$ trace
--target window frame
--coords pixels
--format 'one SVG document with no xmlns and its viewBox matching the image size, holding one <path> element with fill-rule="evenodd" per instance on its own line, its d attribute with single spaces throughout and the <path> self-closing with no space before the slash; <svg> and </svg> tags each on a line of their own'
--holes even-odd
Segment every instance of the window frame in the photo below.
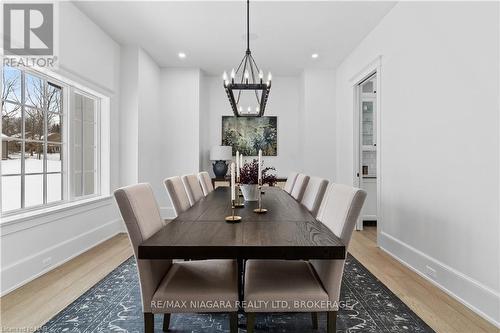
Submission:
<svg viewBox="0 0 500 333">
<path fill-rule="evenodd" d="M 69 201 L 75 201 L 88 199 L 101 196 L 102 189 L 101 184 L 101 122 L 100 118 L 101 104 L 101 98 L 82 89 L 75 87 L 70 87 L 70 96 L 71 104 L 69 113 L 72 114 L 73 108 L 76 104 L 75 99 L 75 93 L 91 99 L 94 101 L 94 117 L 95 121 L 94 138 L 95 147 L 94 152 L 94 170 L 95 174 L 94 181 L 94 193 L 88 195 L 76 196 L 74 193 L 74 187 L 70 188 L 68 192 Z M 73 161 L 73 155 L 70 154 L 68 164 L 71 164 L 69 175 L 70 180 L 74 180 L 75 173 L 75 169 L 72 165 Z M 68 142 L 68 151 L 74 146 L 74 138 L 70 134 Z M 74 132 L 74 122 L 71 114 L 69 128 L 71 132 Z M 82 154 L 82 165 L 84 164 L 84 160 L 83 137 L 81 146 Z M 82 136 L 84 131 L 83 127 L 84 121 L 82 117 L 81 121 L 82 129 Z M 82 181 L 82 192 L 83 194 L 85 189 L 83 179 Z M 85 172 L 82 167 L 81 176 L 83 176 Z"/>
<path fill-rule="evenodd" d="M 21 87 L 22 100 L 19 102 L 6 100 L 6 103 L 18 105 L 23 109 L 27 105 L 25 99 L 25 73 L 35 76 L 47 82 L 46 88 L 49 82 L 60 87 L 62 91 L 61 96 L 61 136 L 61 152 L 63 156 L 61 160 L 61 172 L 47 172 L 46 163 L 47 146 L 48 138 L 42 141 L 44 145 L 44 163 L 43 172 L 27 174 L 32 175 L 38 174 L 43 175 L 43 202 L 46 202 L 47 188 L 47 174 L 61 174 L 61 200 L 43 204 L 4 211 L 0 201 L 0 216 L 10 220 L 19 216 L 50 210 L 57 209 L 57 206 L 65 207 L 69 204 L 88 202 L 89 200 L 101 198 L 110 195 L 103 192 L 108 187 L 103 187 L 102 180 L 102 173 L 109 174 L 102 169 L 101 156 L 103 152 L 101 144 L 102 130 L 102 121 L 108 119 L 109 115 L 103 118 L 102 109 L 104 101 L 109 108 L 109 97 L 96 92 L 78 83 L 67 80 L 52 72 L 41 71 L 25 66 L 18 66 L 22 76 Z M 95 159 L 95 166 L 94 193 L 83 196 L 73 196 L 73 190 L 72 177 L 73 173 L 71 152 L 73 143 L 71 135 L 73 119 L 71 109 L 73 105 L 74 92 L 93 98 L 95 107 L 94 115 L 95 119 L 94 137 L 95 147 L 94 155 Z M 24 152 L 26 139 L 25 134 L 25 112 L 22 112 L 22 139 L 16 140 L 22 142 L 21 153 Z M 44 134 L 47 133 L 47 115 L 44 115 Z M 18 176 L 26 175 L 23 162 Z M 21 192 L 25 192 L 26 186 L 22 180 L 21 187 Z M 4 64 L 0 69 L 0 75 L 3 79 Z M 21 193 L 21 207 L 23 204 L 22 199 L 26 194 Z M 2 188 L 2 184 L 0 180 L 0 193 Z M 6 177 L 14 176 L 13 173 Z M 3 171 L 0 176 L 4 177 Z"/>
</svg>

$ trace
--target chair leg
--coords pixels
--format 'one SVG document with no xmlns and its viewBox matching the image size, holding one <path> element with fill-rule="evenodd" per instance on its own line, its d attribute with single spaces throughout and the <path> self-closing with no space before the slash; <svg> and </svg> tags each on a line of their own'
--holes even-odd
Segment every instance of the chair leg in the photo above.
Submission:
<svg viewBox="0 0 500 333">
<path fill-rule="evenodd" d="M 327 332 L 330 333 L 335 333 L 336 331 L 336 323 L 337 311 L 328 311 L 327 314 Z"/>
<path fill-rule="evenodd" d="M 256 314 L 254 313 L 247 313 L 247 333 L 252 333 L 254 332 L 255 318 Z"/>
<path fill-rule="evenodd" d="M 238 333 L 238 312 L 231 312 L 230 314 L 229 312 L 230 320 L 230 333 Z"/>
<path fill-rule="evenodd" d="M 154 317 L 153 313 L 144 313 L 144 329 L 145 333 L 154 333 Z"/>
<path fill-rule="evenodd" d="M 163 322 L 163 332 L 168 332 L 169 328 L 170 320 L 170 315 L 169 313 L 165 313 L 164 315 Z"/>
<path fill-rule="evenodd" d="M 318 317 L 317 312 L 312 312 L 311 315 L 313 329 L 317 330 L 318 328 Z"/>
</svg>

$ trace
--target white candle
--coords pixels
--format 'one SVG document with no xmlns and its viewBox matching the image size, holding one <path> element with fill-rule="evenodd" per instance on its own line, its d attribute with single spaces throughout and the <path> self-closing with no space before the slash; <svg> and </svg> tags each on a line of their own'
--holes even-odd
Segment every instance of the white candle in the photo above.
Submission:
<svg viewBox="0 0 500 333">
<path fill-rule="evenodd" d="M 243 168 L 243 154 L 240 154 L 240 168 Z"/>
<path fill-rule="evenodd" d="M 258 156 L 258 178 L 259 184 L 261 183 L 262 175 L 262 150 L 259 149 Z"/>
<path fill-rule="evenodd" d="M 236 153 L 236 179 L 239 180 L 240 178 L 240 155 L 238 150 Z"/>
<path fill-rule="evenodd" d="M 235 165 L 233 161 L 231 164 L 231 200 L 235 201 Z"/>
</svg>

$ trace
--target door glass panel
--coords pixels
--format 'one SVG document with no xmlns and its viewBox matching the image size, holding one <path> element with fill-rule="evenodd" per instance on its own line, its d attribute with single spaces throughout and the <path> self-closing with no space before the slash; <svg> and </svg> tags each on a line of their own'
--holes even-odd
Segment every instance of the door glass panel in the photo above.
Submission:
<svg viewBox="0 0 500 333">
<path fill-rule="evenodd" d="M 374 86 L 373 81 L 370 80 L 366 82 L 362 85 L 362 93 L 373 93 L 374 89 Z"/>
<path fill-rule="evenodd" d="M 373 101 L 362 101 L 362 145 L 373 145 L 374 142 L 373 137 Z"/>
</svg>

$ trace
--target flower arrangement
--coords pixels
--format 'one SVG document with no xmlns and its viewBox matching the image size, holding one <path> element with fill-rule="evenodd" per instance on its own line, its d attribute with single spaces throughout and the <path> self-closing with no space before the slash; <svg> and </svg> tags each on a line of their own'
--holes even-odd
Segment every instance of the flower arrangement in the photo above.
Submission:
<svg viewBox="0 0 500 333">
<path fill-rule="evenodd" d="M 248 162 L 243 165 L 240 170 L 240 183 L 249 185 L 254 184 L 258 184 L 258 159 L 254 159 L 250 162 Z M 275 174 L 271 173 L 271 171 L 276 171 L 275 167 L 267 167 L 262 169 L 262 184 L 268 184 L 273 187 L 277 182 L 277 178 Z"/>
</svg>

